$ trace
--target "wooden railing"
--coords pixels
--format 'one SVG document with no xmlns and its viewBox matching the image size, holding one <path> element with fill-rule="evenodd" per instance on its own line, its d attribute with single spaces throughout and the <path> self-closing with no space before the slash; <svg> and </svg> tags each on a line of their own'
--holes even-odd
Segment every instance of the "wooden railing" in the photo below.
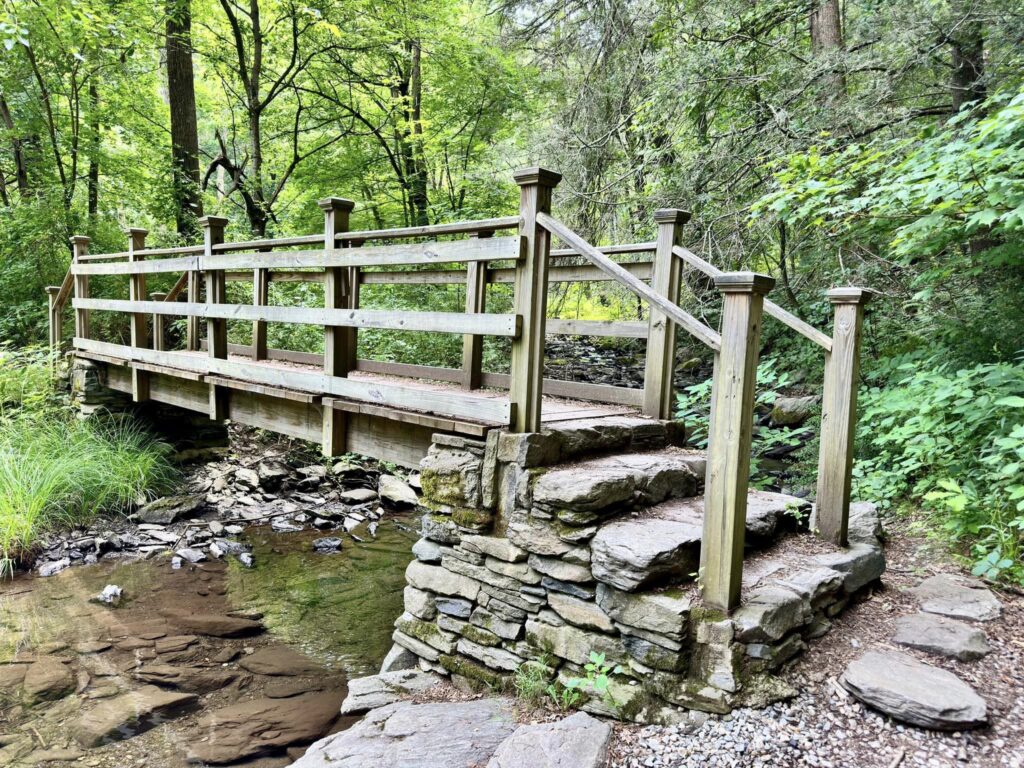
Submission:
<svg viewBox="0 0 1024 768">
<path fill-rule="evenodd" d="M 673 376 L 678 327 L 711 349 L 715 358 L 701 578 L 706 601 L 730 609 L 739 598 L 761 313 L 770 315 L 825 350 L 825 366 L 817 518 L 820 535 L 838 544 L 846 545 L 861 322 L 870 292 L 856 288 L 835 289 L 827 294 L 836 308 L 832 338 L 765 298 L 775 281 L 765 275 L 723 272 L 683 247 L 682 236 L 689 214 L 673 209 L 656 211 L 657 239 L 651 242 L 597 248 L 550 215 L 551 195 L 561 176 L 539 167 L 514 174 L 521 191 L 518 216 L 400 229 L 351 231 L 348 222 L 354 203 L 337 197 L 319 201 L 326 221 L 323 234 L 229 243 L 224 241 L 225 218 L 202 218 L 203 245 L 145 250 L 145 230 L 130 229 L 128 251 L 90 255 L 88 237 L 72 237 L 73 263 L 61 286 L 49 288 L 50 343 L 61 343 L 62 312 L 71 294 L 75 317 L 74 349 L 131 363 L 133 398 L 147 400 L 149 373 L 164 371 L 189 372 L 209 384 L 209 415 L 217 420 L 226 417 L 226 387 L 236 379 L 279 392 L 294 389 L 317 394 L 323 403 L 323 449 L 330 456 L 344 450 L 346 400 L 533 432 L 540 430 L 542 394 L 636 406 L 652 418 L 671 419 L 674 408 Z M 544 343 L 548 334 L 609 336 L 647 339 L 644 389 L 543 379 Z M 650 307 L 647 322 L 618 322 L 546 318 L 549 284 L 610 280 L 636 295 Z M 359 328 L 462 334 L 462 366 L 449 368 L 359 359 L 356 354 Z M 465 312 L 384 311 L 360 308 L 361 285 L 466 285 Z M 721 329 L 712 329 L 678 305 L 683 269 L 694 268 L 712 278 L 723 296 Z M 322 326 L 325 340 L 323 355 L 267 347 L 268 322 Z M 271 282 L 313 282 L 323 284 L 323 307 L 269 306 Z M 116 344 L 92 338 L 90 313 L 99 311 L 130 314 L 130 345 Z M 466 393 L 418 388 L 349 377 L 353 370 L 458 383 Z M 482 345 L 485 335 L 511 339 L 510 373 L 482 371 Z M 90 276 L 128 275 L 129 300 L 90 297 Z M 513 285 L 513 312 L 498 314 L 486 312 L 487 286 L 494 284 Z M 165 318 L 186 317 L 185 350 L 166 349 Z M 228 320 L 252 322 L 252 344 L 228 345 Z M 227 304 L 226 283 L 252 280 L 252 303 Z M 146 295 L 147 275 L 177 275 L 169 291 Z M 509 389 L 506 399 L 470 396 L 480 386 Z M 264 360 L 315 365 L 322 370 L 268 365 Z M 619 264 L 610 257 L 625 254 L 651 257 Z M 564 251 L 551 249 L 552 237 L 568 246 Z M 588 264 L 567 263 L 564 258 L 583 256 Z M 464 239 L 422 241 L 462 235 Z"/>
</svg>

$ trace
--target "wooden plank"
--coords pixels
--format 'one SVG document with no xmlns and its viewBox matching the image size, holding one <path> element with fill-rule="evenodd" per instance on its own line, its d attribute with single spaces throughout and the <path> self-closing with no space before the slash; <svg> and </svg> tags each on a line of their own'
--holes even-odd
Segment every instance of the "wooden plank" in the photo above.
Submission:
<svg viewBox="0 0 1024 768">
<path fill-rule="evenodd" d="M 90 238 L 86 236 L 72 236 L 71 241 L 73 250 L 72 263 L 68 274 L 74 274 L 74 297 L 84 299 L 89 297 L 90 284 L 88 275 L 75 273 L 75 269 L 82 266 L 81 261 L 88 253 Z M 87 309 L 75 310 L 75 337 L 89 338 L 91 334 L 90 315 Z"/>
<path fill-rule="evenodd" d="M 458 420 L 427 414 L 401 410 L 352 401 L 325 398 L 322 406 L 326 408 L 330 404 L 337 410 L 386 418 L 404 423 L 420 425 L 438 431 L 462 434 L 478 437 L 484 436 L 491 430 L 500 426 Z"/>
<path fill-rule="evenodd" d="M 704 602 L 711 607 L 728 611 L 739 605 L 742 575 L 756 376 L 763 297 L 775 282 L 768 276 L 749 273 L 731 273 L 716 278 L 716 284 L 723 293 L 722 338 L 721 351 L 716 355 L 710 418 L 700 568 L 700 582 Z"/>
<path fill-rule="evenodd" d="M 149 343 L 148 315 L 142 311 L 136 311 L 130 317 L 130 338 L 132 347 L 146 347 Z M 128 262 L 138 263 L 145 258 L 139 253 L 144 247 L 147 230 L 139 228 L 128 229 L 129 241 Z M 148 376 L 146 371 L 133 367 L 133 389 L 132 394 L 134 402 L 144 402 L 149 399 Z M 146 299 L 146 274 L 132 274 L 129 280 L 129 293 L 130 303 L 137 303 Z"/>
<path fill-rule="evenodd" d="M 561 239 L 590 261 L 632 292 L 657 307 L 667 316 L 714 351 L 720 351 L 721 339 L 718 333 L 708 327 L 673 303 L 666 300 L 655 291 L 611 260 L 562 223 L 545 213 L 540 213 L 537 220 L 545 229 Z"/>
<path fill-rule="evenodd" d="M 361 240 L 409 238 L 438 236 L 508 229 L 515 229 L 519 224 L 518 216 L 509 216 L 482 220 L 378 230 L 368 230 L 349 232 L 346 239 Z"/>
<path fill-rule="evenodd" d="M 72 302 L 76 308 L 134 313 L 141 312 L 172 316 L 195 315 L 208 319 L 261 321 L 314 325 L 327 325 L 352 328 L 376 328 L 394 330 L 453 333 L 473 333 L 514 338 L 518 335 L 520 326 L 519 318 L 515 315 L 481 313 L 473 315 L 439 312 L 413 312 L 390 310 L 360 310 L 273 306 L 257 306 L 240 304 L 134 301 L 99 299 L 85 299 Z"/>
<path fill-rule="evenodd" d="M 170 272 L 179 272 L 191 270 L 202 270 L 201 264 L 202 256 L 197 255 L 184 257 L 135 262 L 92 264 L 73 264 L 71 270 L 73 274 L 78 275 L 156 274 Z"/>
<path fill-rule="evenodd" d="M 871 291 L 861 288 L 841 288 L 828 291 L 827 295 L 834 308 L 832 349 L 826 358 L 822 406 L 816 504 L 816 527 L 820 536 L 838 546 L 846 546 L 849 514 L 859 376 L 860 347 L 864 308 L 873 295 Z"/>
<path fill-rule="evenodd" d="M 234 251 L 267 251 L 275 248 L 292 247 L 306 245 L 320 245 L 323 241 L 323 235 L 309 235 L 305 236 L 297 236 L 222 243 L 215 245 L 213 251 L 220 253 Z"/>
<path fill-rule="evenodd" d="M 375 456 L 384 461 L 389 461 L 411 469 L 418 468 L 420 460 L 426 456 L 433 439 L 434 430 L 420 425 L 403 423 L 367 414 L 349 414 L 347 422 L 345 449 L 349 452 Z"/>
<path fill-rule="evenodd" d="M 205 380 L 205 375 L 199 372 L 183 370 L 179 368 L 139 361 L 134 361 L 130 363 L 134 368 L 141 370 L 193 381 L 201 382 Z"/>
<path fill-rule="evenodd" d="M 76 349 L 74 355 L 77 357 L 127 368 L 131 364 L 129 360 L 83 349 Z M 126 391 L 130 392 L 130 388 Z"/>
<path fill-rule="evenodd" d="M 462 377 L 461 369 L 446 368 L 384 361 L 361 359 L 357 361 L 356 370 L 371 373 L 446 382 L 460 382 Z"/>
<path fill-rule="evenodd" d="M 676 323 L 652 304 L 649 313 L 649 322 L 644 381 L 644 414 L 655 419 L 671 419 L 675 404 L 673 396 L 674 386 L 676 339 Z M 651 288 L 672 304 L 677 305 L 679 300 L 680 278 L 680 261 L 673 256 L 672 248 L 681 241 L 684 226 L 690 217 L 689 213 L 676 209 L 662 209 L 655 212 L 654 217 L 658 227 L 657 249 Z"/>
<path fill-rule="evenodd" d="M 228 416 L 232 421 L 311 442 L 319 442 L 321 415 L 320 405 L 313 403 L 308 403 L 235 388 L 222 387 L 227 396 L 227 403 Z"/>
<path fill-rule="evenodd" d="M 631 388 L 545 378 L 543 382 L 544 393 L 551 396 L 637 407 L 643 404 L 643 390 Z M 506 374 L 483 372 L 482 377 L 482 386 L 501 389 L 508 389 L 510 384 L 510 376 Z"/>
<path fill-rule="evenodd" d="M 354 355 L 351 349 L 356 340 L 346 328 L 335 323 L 324 322 L 324 346 L 323 369 L 328 375 L 345 377 L 349 373 Z M 324 214 L 324 232 L 322 241 L 325 249 L 334 249 L 338 235 L 349 228 L 350 214 L 354 207 L 354 202 L 340 197 L 329 197 L 317 202 Z M 349 283 L 347 270 L 335 266 L 326 268 L 324 272 L 324 308 L 335 312 L 347 308 L 351 305 L 349 298 L 352 288 Z M 326 411 L 323 415 L 322 451 L 328 456 L 336 455 L 343 445 L 345 420 Z M 341 243 L 346 249 L 351 243 Z"/>
<path fill-rule="evenodd" d="M 268 343 L 267 338 L 268 323 L 263 320 L 254 320 L 252 326 L 252 355 L 255 360 L 266 359 Z M 253 271 L 253 305 L 258 306 L 267 306 L 269 299 L 269 270 L 260 268 Z M 227 280 L 226 273 L 223 279 Z"/>
<path fill-rule="evenodd" d="M 828 352 L 832 347 L 832 340 L 823 333 L 773 302 L 765 299 L 764 304 L 764 312 L 782 322 L 793 330 L 804 336 Z M 710 277 L 716 277 L 725 273 L 720 269 L 680 245 L 676 245 L 673 249 L 673 253 L 684 261 Z"/>
<path fill-rule="evenodd" d="M 483 352 L 483 336 L 479 334 L 466 334 L 463 338 L 462 363 L 462 388 L 468 390 L 479 389 Z M 466 272 L 466 290 L 465 313 L 470 314 L 484 313 L 486 302 L 486 269 L 482 263 L 469 263 Z"/>
<path fill-rule="evenodd" d="M 276 387 L 272 387 L 239 380 L 216 376 L 206 374 L 203 378 L 208 382 L 236 390 L 255 393 L 297 402 L 312 403 L 319 401 L 319 397 L 314 394 Z"/>
<path fill-rule="evenodd" d="M 657 245 L 656 241 L 649 241 L 647 242 L 606 246 L 594 246 L 601 252 L 606 255 L 616 255 L 642 253 L 648 253 L 653 254 L 656 250 Z M 551 249 L 550 256 L 554 258 L 560 258 L 578 256 L 577 252 L 571 248 L 565 249 Z"/>
<path fill-rule="evenodd" d="M 648 338 L 648 325 L 642 322 L 632 321 L 600 321 L 547 318 L 546 323 L 546 331 L 548 335 L 592 336 L 603 337 L 630 338 Z"/>
</svg>

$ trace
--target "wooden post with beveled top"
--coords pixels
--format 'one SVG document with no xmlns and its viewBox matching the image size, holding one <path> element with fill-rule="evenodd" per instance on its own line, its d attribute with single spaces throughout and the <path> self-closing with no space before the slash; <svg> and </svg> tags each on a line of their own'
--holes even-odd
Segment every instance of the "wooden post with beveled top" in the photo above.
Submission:
<svg viewBox="0 0 1024 768">
<path fill-rule="evenodd" d="M 228 358 L 227 319 L 208 317 L 206 321 L 208 352 L 210 357 L 224 359 Z M 204 232 L 204 255 L 209 258 L 213 253 L 213 246 L 224 243 L 224 230 L 228 223 L 228 219 L 215 216 L 205 216 L 198 221 Z M 205 278 L 206 301 L 211 304 L 226 303 L 226 278 L 223 270 L 205 269 Z M 221 387 L 210 383 L 209 415 L 212 420 L 221 421 L 227 418 L 228 404 L 228 393 Z"/>
<path fill-rule="evenodd" d="M 775 281 L 769 276 L 747 272 L 722 274 L 714 279 L 723 296 L 721 331 L 721 351 L 716 355 L 711 407 L 699 578 L 704 602 L 715 608 L 730 610 L 739 603 L 743 563 L 745 526 L 759 342 L 764 295 L 770 291 Z"/>
<path fill-rule="evenodd" d="M 474 390 L 480 387 L 482 375 L 483 336 L 474 334 L 465 334 L 463 338 L 462 367 L 462 377 L 461 382 L 463 389 Z M 486 307 L 487 263 L 472 261 L 467 264 L 465 312 L 469 314 L 484 313 Z M 485 230 L 470 235 L 470 239 L 479 238 L 491 238 L 494 232 Z"/>
<path fill-rule="evenodd" d="M 91 327 L 89 310 L 75 308 L 75 336 L 84 339 L 90 339 Z M 70 238 L 73 250 L 73 262 L 77 264 L 82 262 L 82 257 L 88 255 L 89 247 L 91 240 L 88 236 L 76 235 Z M 89 275 L 74 275 L 74 299 L 89 299 Z"/>
<path fill-rule="evenodd" d="M 268 268 L 254 268 L 253 273 L 253 305 L 258 306 L 267 306 L 269 301 L 269 280 L 270 272 Z M 252 356 L 254 361 L 266 360 L 268 347 L 267 334 L 268 323 L 264 320 L 254 320 L 252 330 Z"/>
<path fill-rule="evenodd" d="M 522 240 L 522 256 L 516 263 L 514 281 L 514 313 L 521 317 L 521 334 L 512 342 L 510 372 L 511 431 L 516 432 L 536 432 L 540 430 L 541 419 L 547 296 L 548 260 L 550 249 L 550 233 L 537 223 L 537 213 L 550 213 L 552 192 L 561 179 L 561 174 L 542 168 L 534 167 L 516 171 L 514 177 L 521 190 L 520 207 L 520 233 Z"/>
<path fill-rule="evenodd" d="M 676 324 L 651 304 L 650 310 L 644 384 L 644 398 L 643 411 L 646 416 L 664 420 L 672 418 L 676 339 Z M 655 212 L 654 218 L 658 225 L 658 230 L 651 287 L 674 304 L 678 304 L 681 272 L 681 260 L 673 254 L 673 247 L 682 244 L 682 231 L 690 216 L 689 212 L 676 209 L 662 209 Z"/>
<path fill-rule="evenodd" d="M 130 319 L 130 339 L 132 348 L 146 348 L 149 344 L 148 315 L 143 312 L 134 312 Z M 149 231 L 142 228 L 129 228 L 126 233 L 128 237 L 128 262 L 142 261 L 146 257 L 138 252 L 145 249 L 145 239 Z M 149 399 L 149 380 L 147 371 L 140 370 L 133 365 L 131 374 L 133 402 L 143 402 Z M 139 273 L 130 275 L 129 284 L 129 299 L 133 302 L 146 301 L 146 273 Z"/>
<path fill-rule="evenodd" d="M 346 377 L 355 366 L 355 350 L 356 338 L 352 328 L 326 326 L 324 344 L 324 372 L 331 376 Z M 344 245 L 337 240 L 337 235 L 349 230 L 351 212 L 354 208 L 354 202 L 343 198 L 333 197 L 317 201 L 324 214 L 324 250 L 333 250 Z M 328 398 L 322 405 L 322 453 L 329 458 L 344 453 L 347 417 L 344 411 L 335 410 Z M 324 276 L 324 306 L 328 309 L 349 308 L 354 302 L 352 281 L 353 271 L 342 267 L 327 267 Z"/>
<path fill-rule="evenodd" d="M 849 514 L 859 375 L 859 356 L 864 307 L 872 297 L 872 292 L 863 287 L 834 288 L 826 294 L 834 309 L 834 319 L 832 348 L 826 359 L 822 406 L 815 520 L 818 533 L 823 539 L 839 546 L 846 546 Z"/>
<path fill-rule="evenodd" d="M 154 313 L 152 317 L 152 348 L 158 351 L 162 351 L 166 349 L 166 315 Z M 150 295 L 150 301 L 162 302 L 166 300 L 167 292 L 152 292 Z"/>
</svg>

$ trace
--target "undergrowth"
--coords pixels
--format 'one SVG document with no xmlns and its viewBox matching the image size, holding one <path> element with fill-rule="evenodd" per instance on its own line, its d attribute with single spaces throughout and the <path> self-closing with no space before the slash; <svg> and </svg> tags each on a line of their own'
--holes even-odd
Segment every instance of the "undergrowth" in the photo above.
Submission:
<svg viewBox="0 0 1024 768">
<path fill-rule="evenodd" d="M 80 421 L 54 390 L 49 359 L 44 351 L 0 352 L 0 575 L 10 575 L 16 566 L 29 558 L 41 537 L 51 530 L 87 525 L 101 512 L 124 512 L 148 498 L 152 493 L 168 485 L 173 475 L 168 447 L 155 439 L 136 422 L 125 416 L 95 417 Z"/>
</svg>

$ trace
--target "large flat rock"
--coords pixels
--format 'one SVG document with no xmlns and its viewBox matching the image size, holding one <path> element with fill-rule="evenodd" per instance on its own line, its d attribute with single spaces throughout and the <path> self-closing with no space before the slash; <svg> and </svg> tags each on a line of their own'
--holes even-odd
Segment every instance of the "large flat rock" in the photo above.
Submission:
<svg viewBox="0 0 1024 768">
<path fill-rule="evenodd" d="M 81 747 L 90 748 L 107 742 L 128 738 L 187 709 L 198 700 L 194 694 L 166 691 L 150 684 L 139 689 L 102 700 L 81 716 L 77 722 L 71 726 L 71 733 Z"/>
<path fill-rule="evenodd" d="M 986 702 L 967 684 L 954 674 L 919 661 L 904 653 L 891 651 L 869 651 L 849 664 L 841 678 L 842 685 L 861 701 L 897 720 L 930 729 L 945 730 L 960 730 L 983 725 L 987 720 Z"/>
<path fill-rule="evenodd" d="M 558 722 L 521 726 L 501 744 L 487 765 L 487 768 L 600 768 L 606 765 L 612 729 L 609 724 L 582 712 L 578 712 Z"/>
<path fill-rule="evenodd" d="M 175 611 L 166 611 L 162 614 L 173 623 L 177 629 L 200 635 L 229 638 L 249 636 L 262 632 L 263 628 L 261 622 L 231 616 L 216 614 L 198 614 Z"/>
<path fill-rule="evenodd" d="M 416 766 L 423 768 L 464 768 L 486 764 L 502 742 L 516 730 L 511 704 L 501 699 L 481 699 L 476 701 L 417 704 L 401 702 L 374 710 L 352 728 L 324 739 L 312 745 L 291 768 L 374 768 Z"/>
<path fill-rule="evenodd" d="M 892 640 L 898 644 L 963 661 L 969 661 L 979 659 L 991 651 L 985 634 L 981 629 L 956 620 L 933 614 L 919 613 L 900 617 L 897 621 L 897 628 Z"/>
<path fill-rule="evenodd" d="M 307 694 L 280 699 L 264 698 L 251 700 L 212 711 L 198 720 L 201 731 L 210 735 L 206 740 L 192 743 L 189 758 L 211 764 L 227 764 L 296 744 L 311 742 L 326 733 L 338 715 L 342 697 L 339 691 Z"/>
<path fill-rule="evenodd" d="M 437 685 L 440 681 L 436 674 L 411 669 L 388 672 L 350 680 L 348 684 L 348 694 L 342 704 L 340 712 L 344 715 L 358 714 L 392 704 L 409 695 L 425 691 Z"/>
<path fill-rule="evenodd" d="M 927 579 L 909 591 L 917 597 L 922 611 L 950 617 L 979 621 L 989 621 L 999 617 L 1001 613 L 1001 607 L 997 598 L 979 581 L 956 574 L 938 574 Z"/>
<path fill-rule="evenodd" d="M 242 658 L 239 663 L 242 668 L 257 674 L 272 676 L 292 676 L 315 675 L 323 672 L 323 668 L 318 664 L 304 655 L 286 646 L 270 646 L 259 650 L 252 654 Z"/>
</svg>

